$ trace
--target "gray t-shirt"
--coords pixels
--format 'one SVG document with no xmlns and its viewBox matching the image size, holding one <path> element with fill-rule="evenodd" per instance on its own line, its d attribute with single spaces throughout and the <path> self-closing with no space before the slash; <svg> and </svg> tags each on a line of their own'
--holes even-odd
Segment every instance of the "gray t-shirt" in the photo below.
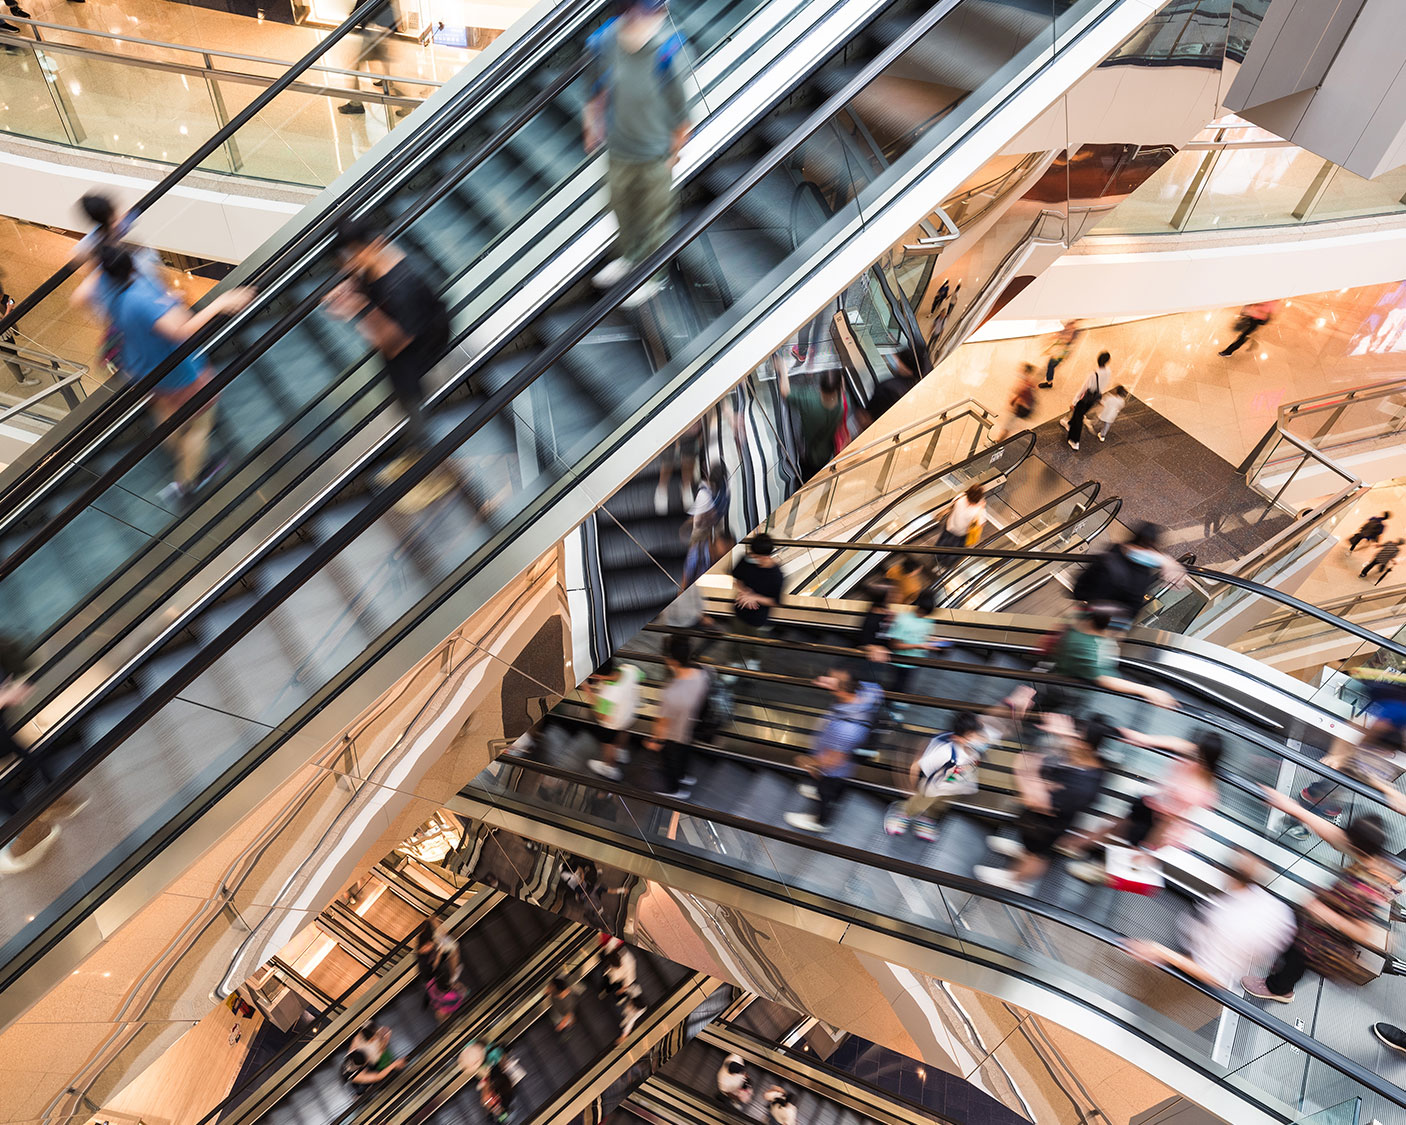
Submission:
<svg viewBox="0 0 1406 1125">
<path fill-rule="evenodd" d="M 664 736 L 669 742 L 686 742 L 690 740 L 708 692 L 709 682 L 707 673 L 695 668 L 673 678 L 661 694 L 659 707 L 666 720 Z"/>
<path fill-rule="evenodd" d="M 674 132 L 687 122 L 687 95 L 683 78 L 689 68 L 683 43 L 666 18 L 650 39 L 638 51 L 628 51 L 618 42 L 619 18 L 610 21 L 589 38 L 592 60 L 589 73 L 591 95 L 607 92 L 607 145 L 610 158 L 628 163 L 644 163 L 669 157 Z"/>
</svg>

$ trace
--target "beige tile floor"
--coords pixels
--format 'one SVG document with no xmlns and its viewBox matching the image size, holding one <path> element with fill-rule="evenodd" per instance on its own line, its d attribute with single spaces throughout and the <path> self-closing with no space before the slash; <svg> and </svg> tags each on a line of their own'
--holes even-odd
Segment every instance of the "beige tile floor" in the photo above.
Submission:
<svg viewBox="0 0 1406 1125">
<path fill-rule="evenodd" d="M 1064 412 L 1101 350 L 1111 351 L 1114 374 L 1139 398 L 1232 463 L 1238 464 L 1272 425 L 1279 405 L 1329 391 L 1397 378 L 1406 370 L 1406 339 L 1394 347 L 1383 339 L 1399 318 L 1406 320 L 1406 301 L 1397 285 L 1382 285 L 1287 298 L 1278 317 L 1231 358 L 1220 358 L 1216 352 L 1230 342 L 1237 309 L 1182 313 L 1086 329 L 1058 373 L 1054 389 L 1042 392 L 1030 424 L 1036 425 Z M 968 396 L 997 409 L 1007 396 L 1020 361 L 1029 360 L 1041 366 L 1051 334 L 969 343 L 960 348 L 917 391 L 912 418 Z"/>
</svg>

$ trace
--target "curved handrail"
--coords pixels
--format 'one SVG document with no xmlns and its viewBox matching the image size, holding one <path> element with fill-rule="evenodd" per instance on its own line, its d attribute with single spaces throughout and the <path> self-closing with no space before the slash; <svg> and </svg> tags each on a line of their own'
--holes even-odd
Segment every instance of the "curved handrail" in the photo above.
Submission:
<svg viewBox="0 0 1406 1125">
<path fill-rule="evenodd" d="M 942 469 L 938 472 L 920 479 L 907 486 L 864 522 L 854 535 L 861 536 L 867 534 L 879 523 L 890 516 L 898 506 L 909 501 L 914 493 L 933 486 L 937 478 L 959 473 L 967 467 L 990 459 L 994 452 L 1008 449 L 1017 450 L 1022 444 L 1026 447 L 1014 464 L 1018 467 L 1033 453 L 1036 440 L 1033 430 L 1024 430 Z M 797 578 L 788 583 L 792 589 L 816 581 L 821 573 L 834 560 L 827 560 L 816 565 L 805 578 Z M 788 540 L 772 536 L 773 543 L 778 546 L 817 546 L 826 542 L 817 540 Z M 858 548 L 866 545 L 861 539 L 853 545 Z M 894 550 L 906 550 L 899 546 L 890 546 Z"/>
<path fill-rule="evenodd" d="M 509 765 L 567 782 L 584 782 L 601 791 L 636 802 L 643 801 L 688 818 L 710 821 L 737 831 L 754 834 L 780 844 L 905 876 L 921 885 L 925 883 L 1005 905 L 1086 934 L 1107 945 L 1127 951 L 1125 936 L 1067 909 L 979 881 L 875 851 L 860 849 L 825 837 L 748 819 L 723 810 L 701 809 L 685 801 L 659 794 L 643 794 L 628 786 L 593 775 L 583 775 L 549 764 L 508 754 L 498 760 Z M 1406 1108 L 1406 1091 L 1289 1024 L 1271 1018 L 1244 998 L 1165 966 L 1162 970 L 1245 1020 L 1278 1037 L 1393 1104 Z M 694 857 L 670 856 L 670 863 L 686 863 Z M 491 805 L 498 792 L 484 788 Z M 967 941 L 980 936 L 977 931 L 967 931 Z M 1056 987 L 1047 980 L 1040 981 L 1047 987 Z"/>
<path fill-rule="evenodd" d="M 894 551 L 950 557 L 979 557 L 1057 562 L 1087 562 L 1087 555 L 1064 552 L 1030 552 L 961 547 L 952 548 L 900 545 L 884 543 L 794 539 L 771 537 L 774 545 L 841 551 L 853 550 Z M 1406 657 L 1406 645 L 1362 627 L 1291 595 L 1250 579 L 1205 567 L 1192 566 L 1187 568 L 1188 575 L 1233 586 L 1273 600 L 1348 632 L 1362 640 Z"/>
<path fill-rule="evenodd" d="M 257 285 L 258 279 L 277 276 L 299 258 L 317 251 L 344 215 L 366 203 L 440 141 L 444 134 L 465 127 L 459 110 L 481 105 L 522 56 L 549 42 L 558 32 L 600 5 L 600 0 L 572 0 L 555 8 L 453 95 L 443 109 L 376 165 L 309 226 L 291 236 L 243 280 Z M 4 491 L 11 512 L 15 512 L 104 429 L 119 421 L 177 365 L 209 343 L 221 328 L 214 322 L 173 351 L 167 359 L 142 378 L 129 383 L 69 431 L 56 436 Z M 366 0 L 347 21 L 250 105 L 129 209 L 139 214 L 171 189 L 232 134 L 287 87 L 310 62 L 388 0 Z M 52 275 L 0 321 L 0 335 L 58 287 L 77 269 L 71 262 Z M 285 314 L 259 340 L 266 350 L 273 343 L 269 333 L 281 334 L 316 301 L 310 297 L 299 303 L 294 314 Z M 156 429 L 167 437 L 197 411 L 183 408 Z M 258 301 L 232 319 L 235 324 L 255 314 L 264 304 Z M 203 393 L 222 381 L 213 379 L 193 400 L 206 404 L 213 396 Z"/>
</svg>

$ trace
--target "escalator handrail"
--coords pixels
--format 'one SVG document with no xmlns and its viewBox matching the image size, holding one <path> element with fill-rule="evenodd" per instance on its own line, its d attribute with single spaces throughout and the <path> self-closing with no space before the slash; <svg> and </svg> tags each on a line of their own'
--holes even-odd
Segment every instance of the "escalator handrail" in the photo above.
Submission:
<svg viewBox="0 0 1406 1125">
<path fill-rule="evenodd" d="M 272 1070 L 287 1065 L 290 1055 L 307 1047 L 312 1039 L 320 1035 L 339 1008 L 344 1008 L 355 993 L 376 978 L 395 961 L 411 951 L 420 927 L 416 926 L 373 965 L 368 968 L 308 1024 L 301 1027 L 296 1035 L 283 1044 L 273 1055 L 250 1074 L 241 1073 L 218 1107 L 200 1119 L 195 1125 L 213 1125 L 231 1101 L 242 1097 L 254 1084 L 269 1079 Z M 467 894 L 476 890 L 477 885 L 471 882 L 459 888 L 431 914 L 426 916 L 426 921 L 445 916 Z M 478 888 L 478 893 L 492 894 L 484 888 Z"/>
<path fill-rule="evenodd" d="M 974 452 L 964 459 L 916 481 L 906 487 L 869 518 L 854 534 L 859 537 L 869 533 L 876 524 L 890 515 L 897 506 L 910 500 L 914 493 L 932 486 L 936 480 L 962 471 L 969 466 L 988 460 L 994 452 L 1023 443 L 1027 448 L 1015 463 L 1021 465 L 1034 451 L 1036 438 L 1033 430 L 1025 430 L 1011 435 L 992 445 Z M 817 580 L 821 572 L 832 563 L 831 559 L 816 564 L 804 578 L 796 578 L 788 581 L 788 588 L 793 590 Z M 772 535 L 771 539 L 775 546 L 832 546 L 835 541 L 787 539 Z M 873 545 L 859 539 L 852 545 L 859 549 Z M 910 548 L 891 545 L 890 550 L 899 553 L 908 552 Z"/>
<path fill-rule="evenodd" d="M 874 867 L 915 880 L 1008 906 L 1089 935 L 1105 944 L 1126 950 L 1126 936 L 1065 908 L 963 876 L 892 856 L 843 844 L 828 837 L 754 821 L 723 810 L 702 809 L 686 801 L 656 793 L 643 793 L 630 786 L 514 755 L 506 755 L 499 761 L 559 780 L 588 785 L 622 799 L 650 804 L 691 819 L 710 821 L 739 832 L 750 833 L 782 844 L 868 867 Z M 1203 982 L 1165 965 L 1160 969 L 1267 1032 L 1283 1040 L 1389 1102 L 1406 1108 L 1406 1091 L 1287 1023 L 1271 1019 L 1259 1008 L 1230 991 Z M 687 866 L 692 858 L 681 853 L 668 859 L 672 865 Z M 490 806 L 504 794 L 490 788 L 482 790 Z M 461 792 L 473 792 L 473 782 Z M 559 817 L 568 810 L 554 809 Z M 523 802 L 540 814 L 537 806 Z"/>
<path fill-rule="evenodd" d="M 1334 769 L 1291 747 L 1279 745 L 1258 731 L 1243 727 L 1220 714 L 1181 707 L 1179 712 L 1206 726 L 1213 727 L 1254 744 L 1272 755 L 1282 758 L 1390 811 L 1389 806 L 1381 793 L 1369 785 Z M 1017 680 L 1119 698 L 1127 698 L 1115 689 L 1050 672 L 988 665 L 974 665 L 932 657 L 904 655 L 904 663 L 917 667 L 963 674 L 979 674 L 1001 679 Z M 765 649 L 803 651 L 859 660 L 865 659 L 865 651 L 848 646 L 792 641 L 783 638 L 728 634 L 731 643 Z M 650 623 L 642 632 L 684 636 L 699 641 L 716 641 L 718 633 L 704 630 Z M 1170 648 L 1150 639 L 1147 644 L 1156 648 Z M 1197 691 L 1194 685 L 1186 685 L 1188 691 Z"/>
<path fill-rule="evenodd" d="M 1071 563 L 1088 562 L 1088 555 L 1068 552 L 1013 551 L 970 547 L 942 547 L 883 543 L 793 539 L 772 536 L 772 543 L 779 547 L 808 547 L 825 550 L 895 552 L 941 556 L 977 557 Z M 1233 586 L 1277 602 L 1398 655 L 1406 656 L 1406 644 L 1388 638 L 1286 593 L 1250 579 L 1205 567 L 1191 566 L 1186 568 L 1188 575 Z"/>
<path fill-rule="evenodd" d="M 376 11 L 387 4 L 390 0 L 365 0 L 342 23 L 322 38 L 306 53 L 224 125 L 196 148 L 194 152 L 158 181 L 127 210 L 133 219 L 145 212 L 226 143 L 230 137 L 260 113 L 273 99 L 293 85 L 302 74 Z M 55 271 L 0 319 L 0 338 L 75 272 L 78 267 L 70 261 Z"/>
<path fill-rule="evenodd" d="M 301 562 L 268 587 L 230 623 L 120 719 L 32 801 L 0 825 L 0 847 L 43 815 L 45 806 L 99 764 L 345 548 L 387 514 L 473 436 L 510 408 L 513 401 L 619 306 L 620 302 L 701 235 L 806 139 L 962 2 L 958 0 L 938 0 L 735 181 L 585 312 L 533 360 L 491 392 L 479 406 L 311 550 Z M 206 591 L 124 666 L 130 669 L 180 631 L 267 558 L 293 525 L 315 518 L 336 500 L 336 484 L 325 489 L 308 508 L 276 531 L 217 584 Z M 121 681 L 118 676 L 80 705 L 45 734 L 52 738 L 89 710 Z M 507 349 L 515 338 L 509 334 L 469 362 L 464 379 Z M 361 655 L 384 652 L 413 627 L 413 623 L 394 627 Z M 370 465 L 379 452 L 378 446 L 356 460 L 341 479 L 349 480 Z M 0 991 L 15 974 L 11 965 L 0 967 Z M 537 514 L 523 512 L 512 520 L 518 528 L 534 521 Z M 481 561 L 459 579 L 464 581 L 483 566 L 486 546 L 475 553 Z M 628 440 L 628 433 L 617 433 L 606 455 Z M 806 81 L 822 59 L 795 76 L 796 82 Z M 27 962 L 40 954 L 30 948 L 16 960 Z M 50 927 L 65 931 L 71 923 L 62 921 Z M 43 939 L 45 946 L 59 939 L 56 935 Z M 774 99 L 778 104 L 793 86 Z M 853 33 L 862 34 L 868 20 Z"/>
<path fill-rule="evenodd" d="M 413 173 L 413 163 L 467 123 L 459 110 L 494 104 L 486 95 L 520 64 L 520 57 L 537 49 L 599 0 L 576 0 L 557 8 L 447 100 L 439 112 L 376 165 L 309 226 L 296 234 L 241 281 L 244 285 L 283 275 L 297 260 L 315 252 L 342 220 L 380 192 L 400 173 Z M 212 400 L 224 386 L 272 346 L 331 289 L 342 271 L 338 272 L 269 327 L 178 410 L 160 422 L 137 445 L 138 457 L 129 453 L 93 481 L 80 498 L 55 515 L 0 563 L 0 580 L 50 539 L 94 497 L 120 480 L 122 474 Z M 69 431 L 57 436 L 4 492 L 12 515 L 77 455 L 82 447 L 103 439 L 103 431 L 135 407 L 173 368 L 209 343 L 222 328 L 217 318 L 141 378 L 130 382 Z M 457 164 L 450 174 L 460 176 L 495 153 L 507 141 L 500 128 L 483 148 Z M 386 232 L 393 238 L 424 212 L 413 208 Z M 226 323 L 236 324 L 266 307 L 257 300 Z M 453 187 L 447 176 L 430 189 L 436 202 Z M 588 63 L 584 57 L 565 72 L 574 77 Z M 366 0 L 366 11 L 374 11 L 378 0 Z M 566 82 L 554 82 L 548 89 L 557 93 Z M 528 104 L 541 108 L 541 93 Z M 519 111 L 508 124 L 515 124 L 522 115 Z"/>
<path fill-rule="evenodd" d="M 1095 515 L 1107 516 L 1103 522 L 1093 534 L 1080 536 L 1088 546 L 1115 520 L 1121 509 L 1123 502 L 1122 497 L 1111 497 L 1097 502 L 1091 501 L 1083 511 L 1036 536 L 1032 542 L 1040 542 L 1069 533 L 1070 529 Z M 962 603 L 976 592 L 976 588 L 989 579 L 994 582 L 999 581 L 998 574 L 1002 564 L 998 561 L 991 561 L 989 566 L 974 568 L 971 576 L 963 580 L 950 597 L 952 601 L 943 607 L 951 609 L 963 608 Z M 1049 509 L 1071 494 L 1067 492 L 1063 497 L 1014 522 L 1002 531 L 1009 530 Z"/>
<path fill-rule="evenodd" d="M 277 320 L 186 401 L 134 443 L 105 472 L 95 478 L 58 513 L 46 521 L 0 562 L 0 581 L 7 577 L 62 531 L 73 520 L 89 509 L 98 499 L 198 413 L 207 408 L 224 389 L 285 336 L 286 332 L 317 308 L 322 299 L 344 275 L 338 269 Z M 492 135 L 489 142 L 459 162 L 390 226 L 385 236 L 392 241 L 420 219 L 476 167 L 497 154 L 526 123 L 590 64 L 585 56 L 563 72 Z M 183 358 L 191 349 L 181 348 L 144 378 L 128 387 L 150 389 L 165 373 L 177 356 Z M 340 205 L 328 214 L 340 216 L 351 209 Z"/>
<path fill-rule="evenodd" d="M 950 699 L 885 689 L 885 700 L 916 707 L 926 707 L 938 710 L 990 714 L 991 706 L 960 699 Z M 797 689 L 812 689 L 817 693 L 824 691 L 808 678 L 785 673 L 716 664 L 708 660 L 703 666 L 711 670 L 725 669 L 728 676 Z M 793 763 L 797 747 L 793 744 L 733 728 L 733 737 L 739 742 L 755 747 L 764 745 L 777 748 L 778 758 L 760 758 L 767 767 L 800 776 L 802 771 Z M 793 720 L 799 716 L 820 717 L 826 708 L 786 702 L 768 701 L 765 706 L 767 713 L 785 713 L 786 731 L 813 733 L 816 728 L 804 728 Z M 1264 797 L 1259 786 L 1226 770 L 1218 775 L 1219 784 L 1262 801 Z M 695 741 L 688 745 L 702 755 L 722 756 L 754 761 L 745 750 Z M 857 780 L 852 777 L 849 783 L 870 791 L 890 794 L 899 800 L 910 791 L 902 785 L 887 785 L 882 778 Z M 658 664 L 664 659 L 659 653 L 633 650 L 627 647 L 616 654 L 618 659 Z M 1315 870 L 1335 873 L 1339 868 L 1324 863 L 1311 854 L 1294 852 L 1293 867 L 1302 864 Z M 1313 888 L 1318 885 L 1304 879 L 1289 867 L 1278 867 L 1261 856 L 1262 861 L 1279 877 Z M 1265 841 L 1284 847 L 1280 837 L 1265 833 L 1226 814 L 1221 814 L 1231 823 L 1261 835 Z M 907 768 L 866 761 L 864 766 L 899 777 Z M 1158 747 L 1138 747 L 1159 759 L 1176 760 L 1176 754 Z M 920 731 L 924 735 L 945 733 L 937 728 L 907 720 L 905 724 Z M 1126 768 L 1109 766 L 1107 772 L 1138 781 L 1138 775 Z M 588 716 L 565 720 L 586 727 L 593 727 Z M 1006 789 L 992 788 L 993 792 L 1003 795 L 1015 791 L 1013 785 Z M 982 768 L 1000 774 L 1000 768 L 984 762 Z M 820 646 L 804 646 L 807 652 L 828 651 Z M 1017 752 L 1024 746 L 1003 742 L 1010 750 Z M 966 798 L 961 796 L 952 807 L 961 809 Z M 966 673 L 978 671 L 975 665 L 960 668 Z M 856 660 L 863 657 L 862 652 L 854 649 L 851 654 Z M 1321 767 L 1317 775 L 1332 780 Z M 738 637 L 744 644 L 759 639 Z M 1222 728 L 1238 734 L 1232 727 L 1223 724 Z M 986 792 L 989 786 L 981 785 L 978 792 Z M 572 704 L 580 705 L 578 700 L 566 700 Z M 992 815 L 992 810 L 985 810 L 984 815 Z M 1112 741 L 1125 742 L 1120 736 Z M 642 716 L 647 709 L 641 705 Z M 772 722 L 773 730 L 780 725 Z M 765 725 L 758 718 L 757 725 Z M 1208 718 L 1206 725 L 1214 725 Z M 1052 686 L 1061 686 L 1057 680 Z"/>
</svg>

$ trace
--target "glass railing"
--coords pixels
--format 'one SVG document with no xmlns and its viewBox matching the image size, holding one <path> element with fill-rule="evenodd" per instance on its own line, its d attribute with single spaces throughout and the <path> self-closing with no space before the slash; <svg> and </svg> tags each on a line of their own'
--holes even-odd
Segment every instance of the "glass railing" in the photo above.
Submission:
<svg viewBox="0 0 1406 1125">
<path fill-rule="evenodd" d="M 1082 913 L 993 888 L 971 878 L 934 871 L 929 867 L 660 797 L 646 798 L 607 783 L 587 786 L 564 771 L 534 763 L 500 759 L 464 791 L 458 811 L 472 815 L 495 809 L 520 814 L 510 824 L 587 825 L 591 834 L 650 862 L 651 871 L 685 870 L 729 884 L 740 878 L 750 890 L 952 955 L 961 962 L 1025 979 L 1101 1014 L 1116 1026 L 1176 1057 L 1277 1120 L 1294 1123 L 1355 1097 L 1397 1113 L 1406 1110 L 1406 1091 L 1240 997 L 1171 972 L 1150 969 L 1129 950 L 1127 939 L 1147 934 L 1138 925 L 1127 935 Z M 1220 1028 L 1238 1022 L 1242 1033 L 1225 1037 Z"/>
<path fill-rule="evenodd" d="M 0 33 L 0 99 L 6 106 L 0 132 L 110 154 L 176 165 L 187 159 L 205 139 L 230 126 L 231 118 L 288 70 L 288 61 L 73 28 L 11 16 L 10 20 L 40 40 L 18 33 Z M 325 187 L 441 85 L 440 80 L 364 67 L 348 69 L 319 62 L 305 68 L 297 80 L 199 164 L 201 170 L 307 186 Z M 160 106 L 159 112 L 133 112 L 140 105 Z"/>
<path fill-rule="evenodd" d="M 1388 217 L 1406 214 L 1406 168 L 1399 168 L 1368 180 L 1292 144 L 1272 137 L 1249 140 L 1243 135 L 1250 127 L 1234 119 L 1210 130 L 1210 139 L 1182 148 L 1086 237 L 1135 236 L 1302 225 L 1372 216 Z"/>
<path fill-rule="evenodd" d="M 304 512 L 303 527 L 325 516 L 315 546 L 288 555 L 282 533 L 269 539 L 146 651 L 143 666 L 167 658 L 136 698 L 105 694 L 91 741 L 76 764 L 46 792 L 94 799 L 89 815 L 69 821 L 45 863 L 9 879 L 27 909 L 6 913 L 5 957 L 10 974 L 40 935 L 64 931 L 97 905 L 131 864 L 145 861 L 201 817 L 206 807 L 347 689 L 430 611 L 466 586 L 509 544 L 529 550 L 529 530 L 647 424 L 666 432 L 660 411 L 691 389 L 703 406 L 717 398 L 703 373 L 740 333 L 802 286 L 842 288 L 825 270 L 853 275 L 841 254 L 881 219 L 907 230 L 920 201 L 906 189 L 996 106 L 1044 74 L 1045 65 L 1094 22 L 1119 6 L 1118 0 L 1088 0 L 1039 12 L 1013 8 L 1019 32 L 1005 31 L 1002 51 L 980 56 L 964 44 L 966 6 L 905 8 L 912 23 L 882 42 L 866 41 L 869 62 L 830 53 L 807 87 L 821 101 L 777 143 L 753 131 L 728 153 L 745 164 L 729 170 L 721 191 L 622 283 L 582 313 L 578 297 L 563 298 L 556 309 L 565 318 L 545 346 L 531 329 L 477 355 L 462 378 L 474 379 L 509 349 L 522 368 L 500 376 L 490 393 L 469 402 L 425 454 L 392 482 L 368 480 L 351 510 L 335 511 L 346 495 L 328 492 Z M 851 183 L 824 126 L 837 112 L 861 113 L 870 83 L 915 67 L 962 75 L 968 93 L 873 182 Z M 676 259 L 696 243 L 732 285 L 712 288 L 667 287 L 649 305 L 664 353 L 633 367 L 600 346 L 618 342 L 619 323 L 593 335 L 625 298 L 662 268 L 692 269 Z M 751 256 L 767 244 L 775 179 L 809 167 L 842 177 L 833 195 L 848 201 L 800 247 L 760 261 Z M 396 507 L 452 457 L 459 496 L 493 498 L 492 506 L 431 506 L 410 517 Z M 158 716 L 179 731 L 183 764 L 119 750 L 131 740 L 149 745 L 147 724 Z M 336 593 L 341 579 L 317 580 L 334 558 L 362 593 Z M 305 658 L 285 647 L 282 629 L 291 621 L 311 643 Z M 360 468 L 372 477 L 397 453 L 390 441 Z M 43 812 L 43 801 L 6 825 L 6 839 Z M 459 621 L 484 590 L 479 581 L 454 606 Z M 211 630 L 196 652 L 185 645 L 197 618 Z M 99 714 L 96 701 L 62 723 L 70 737 L 82 719 Z M 258 592 L 240 607 L 221 604 L 235 589 Z M 693 292 L 693 312 L 676 316 L 672 302 Z M 534 434 L 525 452 L 504 434 Z"/>
</svg>

